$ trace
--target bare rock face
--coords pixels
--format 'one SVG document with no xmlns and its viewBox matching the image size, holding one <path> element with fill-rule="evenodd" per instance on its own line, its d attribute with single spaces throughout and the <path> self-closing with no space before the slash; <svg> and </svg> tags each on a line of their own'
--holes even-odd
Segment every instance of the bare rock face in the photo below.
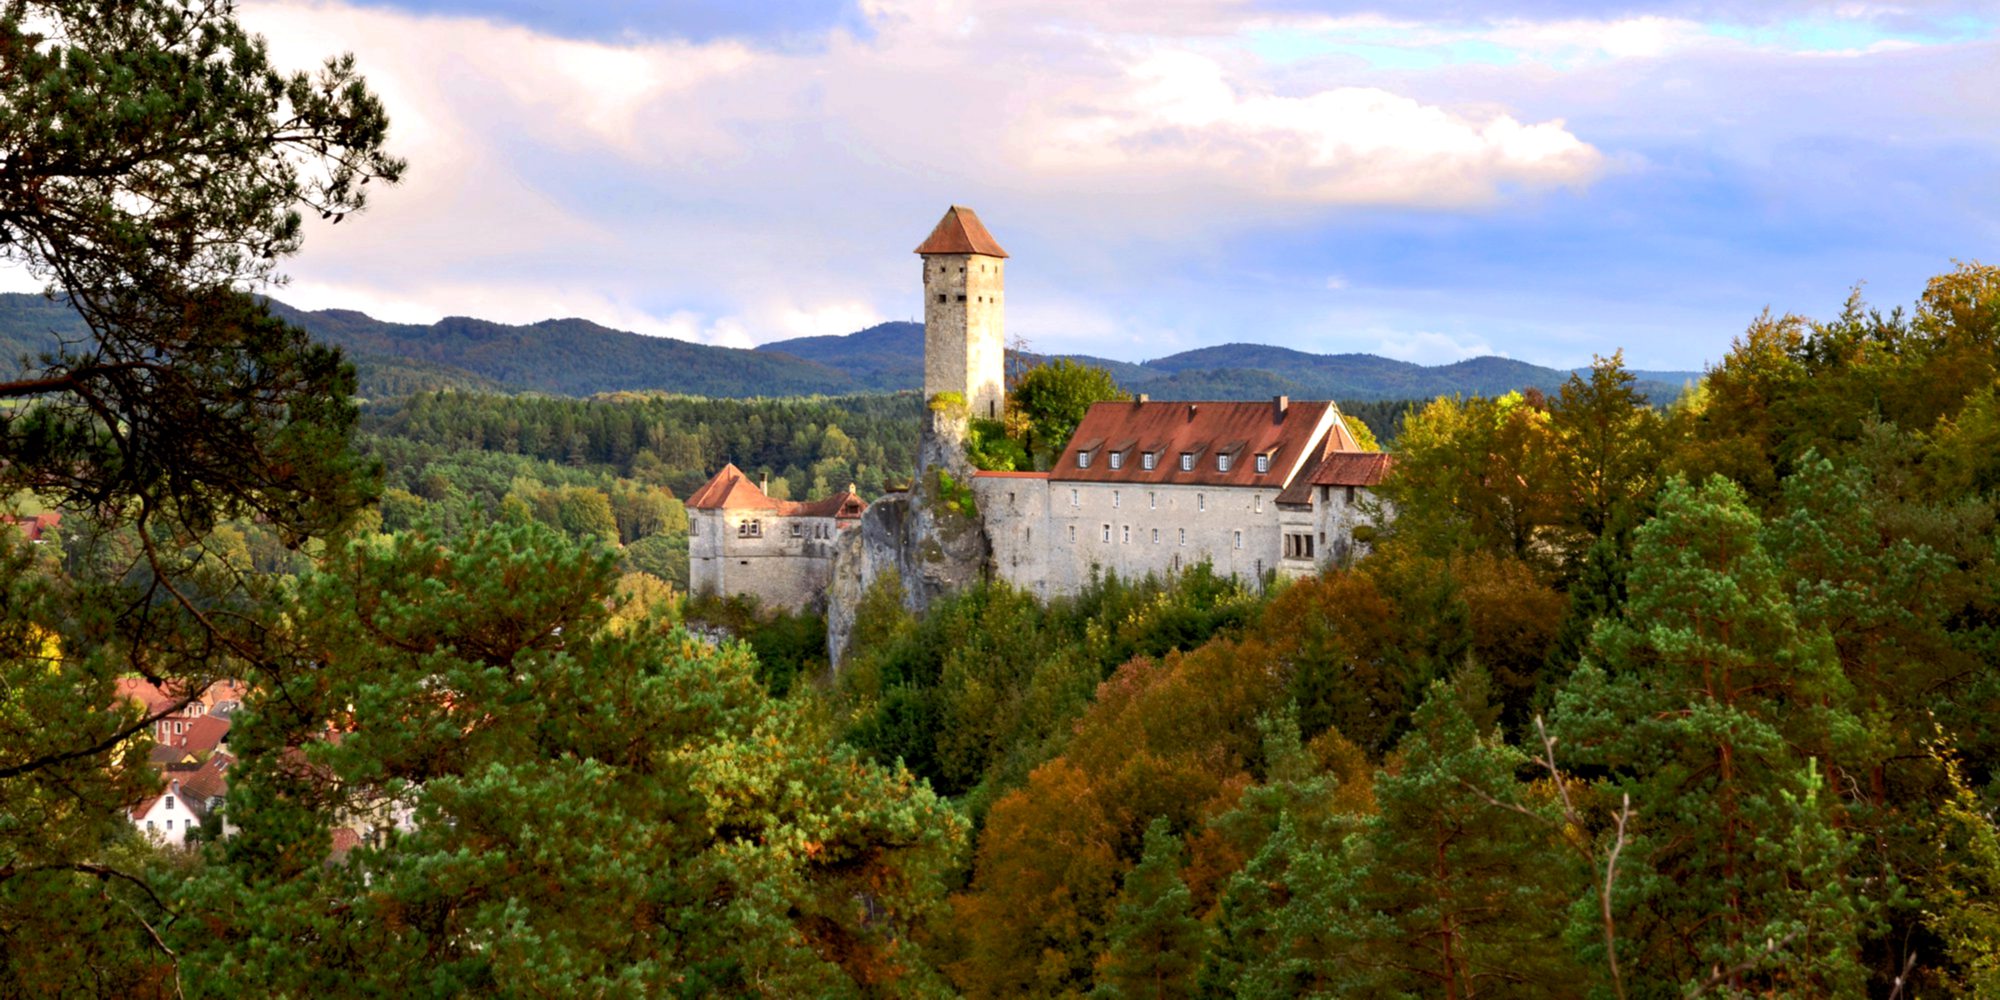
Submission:
<svg viewBox="0 0 2000 1000">
<path fill-rule="evenodd" d="M 845 658 L 856 612 L 864 595 L 885 574 L 893 574 L 901 583 L 905 608 L 920 615 L 935 601 L 982 578 L 991 547 L 969 486 L 974 470 L 964 456 L 964 421 L 949 414 L 928 411 L 920 440 L 916 478 L 910 492 L 885 495 L 869 506 L 858 529 L 842 537 L 827 592 L 827 623 L 830 660 L 837 670 Z"/>
</svg>

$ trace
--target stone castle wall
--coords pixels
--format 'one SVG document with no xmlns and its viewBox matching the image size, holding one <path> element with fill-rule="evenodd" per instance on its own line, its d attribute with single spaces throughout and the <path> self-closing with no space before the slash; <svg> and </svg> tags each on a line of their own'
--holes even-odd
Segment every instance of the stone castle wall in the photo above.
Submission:
<svg viewBox="0 0 2000 1000">
<path fill-rule="evenodd" d="M 753 595 L 765 609 L 817 610 L 822 606 L 840 541 L 840 528 L 834 518 L 781 516 L 769 511 L 727 509 L 690 511 L 690 586 L 696 593 Z M 745 533 L 745 526 L 755 524 L 756 533 Z"/>
</svg>

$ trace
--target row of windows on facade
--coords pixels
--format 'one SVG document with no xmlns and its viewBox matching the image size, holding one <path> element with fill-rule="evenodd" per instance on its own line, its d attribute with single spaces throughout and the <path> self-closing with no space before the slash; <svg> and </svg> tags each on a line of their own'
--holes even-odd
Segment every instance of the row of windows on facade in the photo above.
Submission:
<svg viewBox="0 0 2000 1000">
<path fill-rule="evenodd" d="M 1070 506 L 1075 509 L 1081 506 L 1080 489 L 1070 489 Z M 1112 507 L 1122 508 L 1122 491 L 1112 490 Z M 1253 497 L 1254 512 L 1262 513 L 1264 497 L 1257 495 Z M 1205 494 L 1196 493 L 1197 511 L 1206 511 Z M 1148 496 L 1149 509 L 1157 509 L 1158 493 L 1149 491 Z"/>
<path fill-rule="evenodd" d="M 831 526 L 822 523 L 809 525 L 798 523 L 792 523 L 790 530 L 791 537 L 823 539 L 831 537 Z M 761 520 L 753 519 L 738 524 L 738 537 L 762 537 Z"/>
<path fill-rule="evenodd" d="M 1160 453 L 1156 451 L 1140 452 L 1142 470 L 1154 471 Z M 1216 470 L 1220 473 L 1230 472 L 1233 456 L 1230 452 L 1216 455 Z M 1255 472 L 1261 475 L 1269 472 L 1271 455 L 1258 453 L 1255 457 Z M 1195 461 L 1195 452 L 1181 452 L 1180 457 L 1180 471 L 1193 472 Z M 1111 470 L 1122 470 L 1125 451 L 1114 451 L 1109 454 L 1108 465 Z M 1084 450 L 1077 453 L 1077 468 L 1089 469 L 1093 458 L 1093 452 Z"/>
<path fill-rule="evenodd" d="M 1123 525 L 1121 529 L 1121 542 L 1127 544 L 1131 543 L 1132 529 L 1131 525 Z M 1112 542 L 1113 526 L 1107 523 L 1102 525 L 1102 541 Z M 1233 547 L 1237 549 L 1243 548 L 1243 532 L 1238 530 L 1233 532 Z M 1178 531 L 1178 544 L 1185 547 L 1188 543 L 1188 530 L 1181 527 Z M 1151 544 L 1159 544 L 1161 540 L 1161 528 L 1151 528 Z M 1077 539 L 1077 526 L 1073 524 L 1068 526 L 1069 542 L 1074 543 Z"/>
<path fill-rule="evenodd" d="M 980 302 L 997 301 L 997 297 L 977 296 L 974 301 Z M 947 293 L 939 293 L 937 296 L 937 303 L 943 303 L 947 302 Z M 961 302 L 967 302 L 967 295 L 962 293 L 956 294 L 956 301 Z"/>
</svg>

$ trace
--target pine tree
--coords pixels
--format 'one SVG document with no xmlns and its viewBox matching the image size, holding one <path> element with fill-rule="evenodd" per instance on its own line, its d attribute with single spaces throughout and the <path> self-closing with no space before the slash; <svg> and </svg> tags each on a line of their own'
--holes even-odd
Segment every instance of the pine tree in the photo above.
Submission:
<svg viewBox="0 0 2000 1000">
<path fill-rule="evenodd" d="M 1836 822 L 1823 766 L 1811 752 L 1852 736 L 1858 725 L 1843 709 L 1847 688 L 1825 633 L 1800 628 L 1777 566 L 1760 543 L 1760 523 L 1736 485 L 1717 476 L 1698 488 L 1676 479 L 1663 492 L 1658 516 L 1637 530 L 1625 614 L 1597 629 L 1591 654 L 1558 698 L 1556 732 L 1571 764 L 1607 771 L 1603 793 L 1629 796 L 1635 819 L 1624 872 L 1615 886 L 1618 950 L 1637 996 L 1674 995 L 1685 989 L 1711 989 L 1726 995 L 1843 996 L 1859 990 L 1858 936 L 1867 906 L 1849 869 L 1854 847 Z M 1595 926 L 1576 930 L 1579 941 L 1593 939 Z"/>
<path fill-rule="evenodd" d="M 1141 862 L 1125 876 L 1107 936 L 1109 947 L 1098 961 L 1094 997 L 1157 1000 L 1195 996 L 1195 979 L 1206 945 L 1205 928 L 1192 914 L 1192 897 L 1181 875 L 1181 844 L 1164 817 L 1154 819 L 1147 828 Z"/>
</svg>

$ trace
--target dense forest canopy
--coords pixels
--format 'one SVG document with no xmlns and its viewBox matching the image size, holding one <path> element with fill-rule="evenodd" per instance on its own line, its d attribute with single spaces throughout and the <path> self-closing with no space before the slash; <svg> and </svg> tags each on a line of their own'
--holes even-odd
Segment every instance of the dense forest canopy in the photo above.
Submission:
<svg viewBox="0 0 2000 1000">
<path fill-rule="evenodd" d="M 816 618 L 685 594 L 685 490 L 730 459 L 789 494 L 888 489 L 912 462 L 918 402 L 912 395 L 727 401 L 643 395 L 572 399 L 429 391 L 359 407 L 353 367 L 247 293 L 299 246 L 300 211 L 355 212 L 364 182 L 398 177 L 380 106 L 345 58 L 314 74 L 281 74 L 223 4 L 141 1 L 0 8 L 0 255 L 33 268 L 84 310 L 78 339 L 0 384 L 0 486 L 32 526 L 0 532 L 0 992 L 10 996 L 1353 996 L 1662 997 L 1995 996 L 2000 980 L 2000 269 L 1965 263 L 1934 279 L 1907 313 L 1851 300 L 1830 319 L 1762 315 L 1693 390 L 1661 409 L 1615 355 L 1555 386 L 1354 408 L 1398 454 L 1363 556 L 1292 581 L 1232 579 L 1196 565 L 1165 580 L 1108 578 L 1047 604 L 999 583 L 976 584 L 913 617 L 890 576 L 864 598 L 837 675 Z M 217 687 L 230 739 L 196 750 L 167 728 Z M 154 807 L 182 822 L 163 838 L 137 825 Z"/>
</svg>

